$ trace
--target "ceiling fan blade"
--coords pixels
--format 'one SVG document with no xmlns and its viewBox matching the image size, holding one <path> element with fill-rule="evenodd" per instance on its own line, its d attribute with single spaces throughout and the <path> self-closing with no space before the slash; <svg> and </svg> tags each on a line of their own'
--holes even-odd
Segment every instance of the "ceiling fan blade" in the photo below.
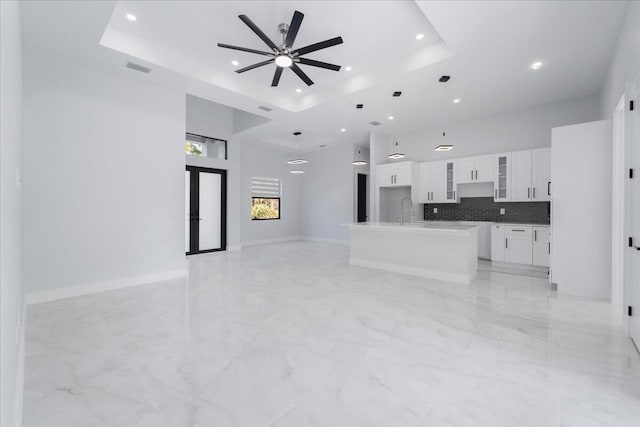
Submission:
<svg viewBox="0 0 640 427">
<path fill-rule="evenodd" d="M 309 86 L 313 85 L 315 83 L 294 63 L 293 63 L 290 68 L 295 74 Z"/>
<path fill-rule="evenodd" d="M 239 15 L 239 18 L 259 37 L 275 52 L 277 52 L 278 48 L 271 39 L 270 39 L 245 15 Z"/>
<path fill-rule="evenodd" d="M 275 70 L 274 76 L 272 81 L 271 86 L 274 87 L 278 86 L 279 81 L 283 71 L 283 68 L 281 67 L 276 67 L 276 72 Z"/>
<path fill-rule="evenodd" d="M 333 64 L 315 60 L 304 58 L 297 58 L 298 63 L 300 64 L 318 67 L 335 71 L 340 71 L 341 67 L 341 66 Z"/>
<path fill-rule="evenodd" d="M 335 38 L 316 43 L 295 50 L 290 53 L 295 54 L 300 56 L 309 53 L 319 50 L 323 49 L 343 43 L 342 37 L 335 37 Z"/>
<path fill-rule="evenodd" d="M 291 48 L 292 47 L 298 32 L 304 16 L 301 12 L 295 11 L 288 29 L 287 31 L 286 38 L 284 43 L 287 47 Z"/>
<path fill-rule="evenodd" d="M 273 52 L 268 52 L 247 48 L 230 45 L 219 43 L 218 42 L 218 47 L 242 51 L 252 53 L 258 54 L 262 55 L 273 56 Z"/>
<path fill-rule="evenodd" d="M 266 65 L 273 63 L 274 63 L 275 59 L 270 59 L 265 61 L 264 61 L 236 70 L 236 73 L 241 73 Z"/>
</svg>

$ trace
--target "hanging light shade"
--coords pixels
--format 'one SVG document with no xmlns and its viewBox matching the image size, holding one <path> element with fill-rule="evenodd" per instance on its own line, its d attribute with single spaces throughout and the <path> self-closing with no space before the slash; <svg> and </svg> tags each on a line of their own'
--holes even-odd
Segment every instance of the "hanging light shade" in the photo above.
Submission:
<svg viewBox="0 0 640 427">
<path fill-rule="evenodd" d="M 387 156 L 389 157 L 387 158 L 394 159 L 400 159 L 405 157 L 405 154 L 400 152 L 399 151 L 399 145 L 397 141 L 395 143 L 395 151 Z"/>
<path fill-rule="evenodd" d="M 353 165 L 358 166 L 366 165 L 369 163 L 363 158 L 361 158 L 361 152 L 362 151 L 358 150 L 358 155 L 356 159 L 352 163 Z"/>
<path fill-rule="evenodd" d="M 308 160 L 300 157 L 295 158 L 290 160 L 287 160 L 286 163 L 290 165 L 301 165 L 309 162 Z M 304 170 L 300 168 L 296 169 L 294 169 L 289 171 L 290 173 L 295 174 L 303 174 Z M 297 151 L 299 156 L 301 149 L 301 141 L 298 141 L 298 147 Z M 302 132 L 298 131 L 297 131 L 293 133 L 293 135 L 298 136 L 302 135 Z"/>
</svg>

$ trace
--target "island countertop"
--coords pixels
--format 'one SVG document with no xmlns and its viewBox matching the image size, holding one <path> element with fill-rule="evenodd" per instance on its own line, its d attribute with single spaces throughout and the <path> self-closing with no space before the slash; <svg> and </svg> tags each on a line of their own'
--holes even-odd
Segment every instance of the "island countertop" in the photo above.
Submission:
<svg viewBox="0 0 640 427">
<path fill-rule="evenodd" d="M 365 222 L 344 224 L 351 229 L 362 229 L 371 230 L 408 232 L 441 233 L 448 233 L 465 234 L 473 230 L 478 228 L 478 226 L 453 222 L 435 222 L 428 221 L 424 222 L 415 222 L 402 224 L 394 222 Z"/>
</svg>

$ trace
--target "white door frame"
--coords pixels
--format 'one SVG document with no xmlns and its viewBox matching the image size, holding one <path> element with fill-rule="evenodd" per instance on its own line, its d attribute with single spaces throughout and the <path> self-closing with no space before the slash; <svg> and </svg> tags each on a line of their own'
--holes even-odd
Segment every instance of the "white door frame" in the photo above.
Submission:
<svg viewBox="0 0 640 427">
<path fill-rule="evenodd" d="M 628 235 L 627 205 L 628 195 L 628 186 L 626 173 L 628 169 L 628 153 L 625 135 L 625 95 L 623 94 L 613 114 L 612 190 L 612 273 L 611 302 L 617 310 L 620 315 L 624 315 L 624 285 L 627 279 L 626 270 L 627 252 L 625 235 Z"/>
</svg>

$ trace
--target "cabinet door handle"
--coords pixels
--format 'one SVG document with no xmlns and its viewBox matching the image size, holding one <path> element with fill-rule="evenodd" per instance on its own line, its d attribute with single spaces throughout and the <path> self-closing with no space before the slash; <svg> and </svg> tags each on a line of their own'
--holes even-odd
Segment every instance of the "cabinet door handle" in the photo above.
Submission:
<svg viewBox="0 0 640 427">
<path fill-rule="evenodd" d="M 433 200 L 434 199 L 433 192 L 431 192 L 431 200 Z"/>
<path fill-rule="evenodd" d="M 548 252 L 550 255 L 550 241 L 548 244 Z"/>
<path fill-rule="evenodd" d="M 536 189 L 537 188 L 533 187 L 533 199 L 537 198 L 536 197 Z"/>
<path fill-rule="evenodd" d="M 531 188 L 528 188 L 528 199 L 530 199 Z"/>
<path fill-rule="evenodd" d="M 505 248 L 508 248 L 508 238 L 505 238 Z"/>
<path fill-rule="evenodd" d="M 453 199 L 456 200 L 456 192 L 454 189 L 453 195 Z"/>
<path fill-rule="evenodd" d="M 523 229 L 511 229 L 511 231 L 516 232 L 525 232 L 525 230 Z"/>
<path fill-rule="evenodd" d="M 478 172 L 476 169 L 475 174 L 475 178 L 477 181 L 478 177 Z"/>
<path fill-rule="evenodd" d="M 473 170 L 469 171 L 471 172 L 471 180 L 475 179 L 474 178 L 474 171 Z"/>
<path fill-rule="evenodd" d="M 497 190 L 498 192 L 497 188 L 495 190 L 494 188 L 495 195 L 496 200 L 498 197 Z"/>
<path fill-rule="evenodd" d="M 548 182 L 548 195 L 550 196 L 551 195 L 550 192 L 550 186 L 551 182 Z"/>
<path fill-rule="evenodd" d="M 537 241 L 537 230 L 534 230 L 534 241 L 538 242 Z"/>
</svg>

